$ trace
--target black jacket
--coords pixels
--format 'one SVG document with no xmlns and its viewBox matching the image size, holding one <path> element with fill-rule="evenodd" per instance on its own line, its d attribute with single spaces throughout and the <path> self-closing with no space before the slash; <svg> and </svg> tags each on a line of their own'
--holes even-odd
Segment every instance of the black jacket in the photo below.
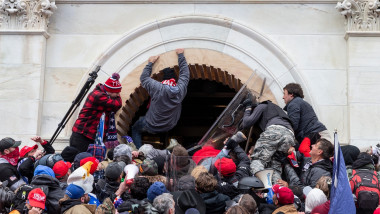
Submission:
<svg viewBox="0 0 380 214">
<path fill-rule="evenodd" d="M 301 142 L 308 134 L 322 131 L 327 130 L 325 126 L 319 121 L 311 105 L 299 97 L 296 97 L 288 103 L 283 109 L 287 112 L 294 130 L 297 141 Z"/>
<path fill-rule="evenodd" d="M 98 200 L 102 203 L 108 197 L 113 201 L 116 197 L 115 191 L 116 192 L 118 189 L 120 184 L 119 182 L 104 180 L 106 179 L 100 179 L 96 184 L 95 186 L 94 193 L 97 197 Z"/>
<path fill-rule="evenodd" d="M 49 175 L 43 174 L 34 177 L 31 182 L 31 185 L 41 188 L 45 193 L 48 192 L 46 195 L 46 206 L 48 213 L 60 213 L 60 209 L 58 201 L 62 198 L 64 197 L 65 190 L 62 186 L 60 182 L 56 178 Z"/>
<path fill-rule="evenodd" d="M 209 214 L 222 214 L 225 212 L 226 202 L 231 199 L 227 196 L 223 194 L 216 192 L 218 191 L 212 191 L 214 192 L 205 193 L 201 193 L 200 195 L 202 198 L 206 206 L 206 213 Z"/>
<path fill-rule="evenodd" d="M 10 188 L 13 192 L 14 191 L 25 182 L 19 181 L 20 177 L 19 174 L 15 166 L 11 165 L 8 161 L 3 158 L 0 158 L 0 181 L 3 182 L 3 186 Z"/>
</svg>

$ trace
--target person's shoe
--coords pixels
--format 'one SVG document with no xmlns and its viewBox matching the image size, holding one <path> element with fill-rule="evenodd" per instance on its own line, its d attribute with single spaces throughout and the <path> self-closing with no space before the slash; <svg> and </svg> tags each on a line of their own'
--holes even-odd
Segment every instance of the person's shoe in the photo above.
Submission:
<svg viewBox="0 0 380 214">
<path fill-rule="evenodd" d="M 239 130 L 236 134 L 231 137 L 231 140 L 233 140 L 238 143 L 240 143 L 247 140 L 247 137 L 240 131 Z"/>
<path fill-rule="evenodd" d="M 171 137 L 170 142 L 169 146 L 165 149 L 170 150 L 172 150 L 175 146 L 179 145 L 178 141 L 176 139 L 172 138 Z"/>
</svg>

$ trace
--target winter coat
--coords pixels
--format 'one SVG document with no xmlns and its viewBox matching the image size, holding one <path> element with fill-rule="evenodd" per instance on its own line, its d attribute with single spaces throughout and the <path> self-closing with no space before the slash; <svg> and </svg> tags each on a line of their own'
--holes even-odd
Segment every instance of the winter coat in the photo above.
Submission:
<svg viewBox="0 0 380 214">
<path fill-rule="evenodd" d="M 15 193 L 8 188 L 1 185 L 0 186 L 0 213 L 6 213 L 6 212 L 5 208 L 9 208 L 11 205 L 14 199 L 15 195 Z"/>
<path fill-rule="evenodd" d="M 67 200 L 62 202 L 61 204 L 61 208 L 62 214 L 94 214 L 96 209 L 96 205 L 93 205 L 83 204 L 77 199 L 69 199 Z"/>
<path fill-rule="evenodd" d="M 104 179 L 100 179 L 96 184 L 93 192 L 96 196 L 98 200 L 102 203 L 106 198 L 110 198 L 112 201 L 116 198 L 116 194 L 114 193 L 118 190 L 120 183 L 121 182 L 109 181 Z"/>
<path fill-rule="evenodd" d="M 46 196 L 46 206 L 48 213 L 60 213 L 60 209 L 58 201 L 62 198 L 64 197 L 65 191 L 65 190 L 57 178 L 45 174 L 41 174 L 34 177 L 31 182 L 31 185 L 38 187 L 40 187 L 45 192 Z"/>
<path fill-rule="evenodd" d="M 179 179 L 184 176 L 187 175 L 191 174 L 192 170 L 197 166 L 194 161 L 190 158 L 189 159 L 189 163 L 183 167 L 181 167 L 177 166 L 175 170 L 176 176 Z"/>
<path fill-rule="evenodd" d="M 300 178 L 301 178 L 301 181 L 304 186 L 311 186 L 313 189 L 316 185 L 316 184 L 320 177 L 325 176 L 332 176 L 333 165 L 331 161 L 327 159 L 323 159 L 319 161 L 318 161 L 310 166 L 307 170 L 302 170 Z M 310 158 L 304 158 L 305 164 L 308 162 L 311 162 Z"/>
<path fill-rule="evenodd" d="M 311 105 L 299 97 L 296 97 L 290 101 L 284 108 L 285 111 L 287 111 L 289 117 L 295 133 L 296 138 L 300 143 L 304 137 L 311 133 L 320 132 L 328 129 L 319 121 Z"/>
<path fill-rule="evenodd" d="M 206 213 L 209 214 L 221 214 L 225 212 L 226 202 L 230 200 L 231 199 L 227 196 L 223 194 L 216 192 L 218 191 L 212 191 L 214 192 L 205 193 L 201 193 L 200 195 L 202 198 L 206 206 Z"/>
<path fill-rule="evenodd" d="M 177 123 L 180 117 L 182 105 L 181 106 L 182 101 L 185 97 L 187 92 L 187 86 L 189 82 L 190 74 L 187 62 L 183 54 L 178 54 L 178 62 L 180 70 L 178 80 L 176 86 L 165 85 L 160 82 L 155 80 L 150 77 L 152 70 L 153 63 L 149 62 L 144 69 L 140 77 L 142 87 L 146 89 L 151 98 L 150 106 L 147 113 L 145 117 L 146 121 L 146 128 L 148 132 L 152 133 L 156 133 L 165 132 L 171 130 Z"/>
<path fill-rule="evenodd" d="M 122 101 L 120 96 L 115 98 L 111 98 L 107 93 L 102 84 L 98 84 L 92 92 L 88 96 L 84 104 L 72 129 L 72 132 L 78 133 L 90 139 L 94 140 L 96 135 L 98 125 L 103 112 L 107 113 L 106 114 L 104 125 L 104 130 L 108 130 L 108 124 L 109 124 L 108 120 L 110 112 L 116 112 L 120 109 L 122 105 Z"/>
<path fill-rule="evenodd" d="M 0 181 L 4 184 L 2 185 L 9 188 L 13 191 L 14 191 L 20 186 L 25 183 L 20 179 L 20 178 L 19 174 L 15 166 L 11 165 L 6 159 L 2 158 L 0 158 Z"/>
<path fill-rule="evenodd" d="M 285 205 L 278 208 L 272 213 L 275 214 L 276 214 L 281 212 L 285 214 L 298 214 L 298 212 L 293 204 L 287 204 L 289 205 Z"/>
</svg>

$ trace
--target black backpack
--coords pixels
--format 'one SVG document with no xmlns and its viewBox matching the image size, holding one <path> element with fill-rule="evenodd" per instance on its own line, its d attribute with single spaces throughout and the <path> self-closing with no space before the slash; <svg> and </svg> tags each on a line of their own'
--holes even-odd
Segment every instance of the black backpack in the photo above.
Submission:
<svg viewBox="0 0 380 214">
<path fill-rule="evenodd" d="M 353 176 L 351 180 L 352 181 L 354 185 L 353 192 L 356 196 L 357 198 L 357 204 L 358 208 L 364 210 L 368 210 L 372 212 L 376 209 L 379 203 L 379 195 L 380 191 L 379 186 L 379 182 L 377 178 L 377 174 L 376 171 L 370 170 L 353 170 Z"/>
<path fill-rule="evenodd" d="M 26 203 L 30 191 L 36 188 L 41 188 L 43 192 L 47 195 L 48 191 L 48 188 L 46 187 L 38 187 L 33 185 L 27 184 L 20 186 L 16 191 L 15 197 L 13 202 L 11 210 L 17 209 L 21 214 L 25 205 L 25 201 Z"/>
</svg>

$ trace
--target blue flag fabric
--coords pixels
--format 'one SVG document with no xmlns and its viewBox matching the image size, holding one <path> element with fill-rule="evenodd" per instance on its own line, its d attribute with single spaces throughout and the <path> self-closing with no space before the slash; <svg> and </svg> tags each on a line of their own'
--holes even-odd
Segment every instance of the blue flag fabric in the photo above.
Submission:
<svg viewBox="0 0 380 214">
<path fill-rule="evenodd" d="M 351 189 L 350 187 L 345 164 L 341 149 L 338 140 L 337 133 L 334 133 L 334 146 L 335 150 L 334 154 L 333 171 L 332 184 L 330 192 L 330 207 L 329 214 L 356 214 L 356 209 Z"/>
</svg>

